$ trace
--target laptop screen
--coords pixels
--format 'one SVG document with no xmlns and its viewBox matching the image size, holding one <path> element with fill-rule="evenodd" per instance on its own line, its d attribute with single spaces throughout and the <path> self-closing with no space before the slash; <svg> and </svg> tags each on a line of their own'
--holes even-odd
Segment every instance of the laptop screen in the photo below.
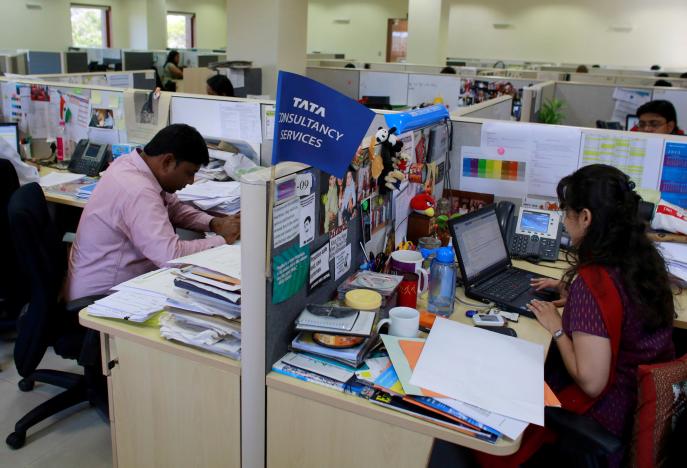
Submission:
<svg viewBox="0 0 687 468">
<path fill-rule="evenodd" d="M 468 216 L 464 219 L 458 218 L 452 226 L 454 236 L 465 271 L 465 280 L 469 282 L 491 267 L 508 261 L 508 255 L 494 208 L 484 210 Z"/>
</svg>

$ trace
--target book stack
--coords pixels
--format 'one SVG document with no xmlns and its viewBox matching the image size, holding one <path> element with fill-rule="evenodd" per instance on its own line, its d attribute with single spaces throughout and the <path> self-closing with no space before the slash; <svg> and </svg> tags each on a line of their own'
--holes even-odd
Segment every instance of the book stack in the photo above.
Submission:
<svg viewBox="0 0 687 468">
<path fill-rule="evenodd" d="M 338 390 L 352 390 L 355 383 L 355 374 L 359 369 L 368 370 L 363 361 L 378 342 L 378 337 L 373 331 L 377 313 L 342 307 L 330 306 L 308 305 L 295 320 L 295 328 L 299 332 L 290 345 L 292 351 L 283 357 L 273 365 L 273 370 L 280 373 Z"/>
<path fill-rule="evenodd" d="M 397 293 L 398 287 L 403 278 L 402 276 L 379 273 L 363 270 L 355 273 L 339 285 L 337 289 L 338 297 L 339 301 L 344 301 L 346 292 L 355 289 L 366 289 L 378 292 L 382 297 L 381 309 L 386 310 L 395 306 L 397 301 Z"/>
</svg>

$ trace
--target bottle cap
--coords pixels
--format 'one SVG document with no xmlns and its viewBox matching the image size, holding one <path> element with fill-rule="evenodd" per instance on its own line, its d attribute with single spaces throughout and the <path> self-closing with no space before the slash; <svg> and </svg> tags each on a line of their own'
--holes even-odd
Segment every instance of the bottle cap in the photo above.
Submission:
<svg viewBox="0 0 687 468">
<path fill-rule="evenodd" d="M 454 263 L 454 255 L 453 248 L 449 247 L 443 247 L 438 249 L 437 250 L 437 254 L 436 259 L 443 263 Z"/>
<path fill-rule="evenodd" d="M 364 289 L 355 289 L 348 291 L 345 295 L 345 306 L 361 310 L 377 310 L 381 307 L 382 297 L 378 292 Z"/>
</svg>

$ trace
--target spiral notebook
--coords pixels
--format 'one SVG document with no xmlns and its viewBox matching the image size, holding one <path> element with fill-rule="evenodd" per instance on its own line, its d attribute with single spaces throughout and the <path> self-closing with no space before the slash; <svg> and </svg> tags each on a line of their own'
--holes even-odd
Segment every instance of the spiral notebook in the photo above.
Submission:
<svg viewBox="0 0 687 468">
<path fill-rule="evenodd" d="M 328 315 L 318 315 L 313 313 L 306 307 L 301 313 L 295 322 L 297 328 L 319 331 L 336 331 L 343 332 L 352 330 L 359 315 L 359 310 L 351 314 L 339 317 Z"/>
</svg>

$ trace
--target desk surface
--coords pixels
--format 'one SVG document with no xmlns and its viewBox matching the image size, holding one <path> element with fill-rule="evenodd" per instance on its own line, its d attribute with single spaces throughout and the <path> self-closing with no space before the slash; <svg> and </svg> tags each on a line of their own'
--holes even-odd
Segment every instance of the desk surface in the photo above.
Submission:
<svg viewBox="0 0 687 468">
<path fill-rule="evenodd" d="M 372 419 L 397 426 L 435 438 L 441 439 L 467 447 L 496 455 L 504 456 L 516 452 L 520 445 L 520 439 L 513 441 L 501 437 L 496 444 L 491 444 L 457 432 L 390 409 L 379 407 L 357 396 L 342 393 L 311 383 L 301 381 L 272 371 L 267 377 L 266 383 L 269 388 L 282 391 Z M 518 323 L 509 324 L 517 333 L 519 338 L 541 344 L 547 354 L 552 337 L 537 321 L 522 316 Z M 515 261 L 515 265 L 547 276 L 561 277 L 565 263 L 559 261 L 554 268 Z M 471 325 L 472 321 L 465 316 L 465 311 L 472 307 L 457 301 L 451 320 Z M 467 302 L 476 304 L 474 300 L 466 299 L 461 288 L 458 297 Z"/>
<path fill-rule="evenodd" d="M 79 323 L 88 328 L 110 335 L 155 348 L 164 352 L 175 354 L 181 357 L 196 361 L 201 364 L 213 366 L 228 371 L 237 375 L 241 374 L 240 362 L 230 358 L 173 342 L 161 337 L 158 325 L 140 324 L 120 320 L 95 317 L 89 316 L 84 308 L 79 314 Z"/>
<path fill-rule="evenodd" d="M 80 208 L 85 208 L 87 201 L 79 199 L 72 195 L 66 193 L 62 194 L 49 191 L 43 189 L 47 201 Z M 44 166 L 39 166 L 39 175 L 44 176 L 53 172 L 68 172 L 66 171 Z"/>
</svg>

